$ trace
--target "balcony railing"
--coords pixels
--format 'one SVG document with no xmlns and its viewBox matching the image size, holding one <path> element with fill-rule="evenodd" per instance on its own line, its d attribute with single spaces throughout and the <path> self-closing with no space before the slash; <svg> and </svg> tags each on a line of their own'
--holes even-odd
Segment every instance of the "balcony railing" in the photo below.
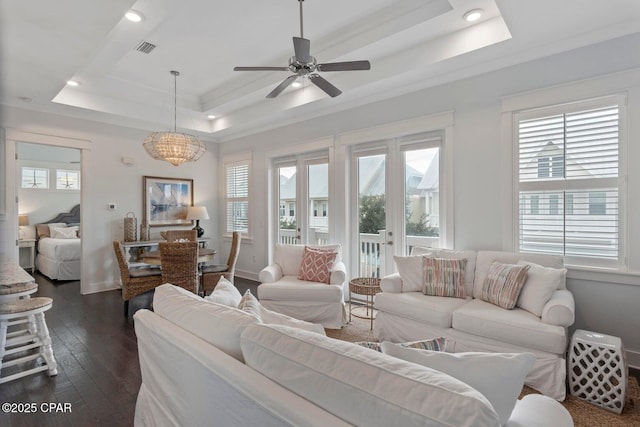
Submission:
<svg viewBox="0 0 640 427">
<path fill-rule="evenodd" d="M 379 277 L 391 273 L 385 271 L 386 260 L 385 241 L 386 230 L 380 230 L 378 234 L 361 233 L 359 236 L 360 253 L 359 258 L 359 271 L 358 275 L 361 277 Z M 412 246 L 437 247 L 439 243 L 439 237 L 411 236 L 407 236 L 405 239 L 407 246 L 405 253 L 410 254 Z M 311 244 L 322 245 L 329 243 L 328 232 L 323 230 L 314 229 L 310 229 L 309 241 Z M 295 244 L 299 243 L 297 238 L 298 232 L 294 229 L 280 229 L 280 234 L 279 243 L 284 244 Z"/>
</svg>

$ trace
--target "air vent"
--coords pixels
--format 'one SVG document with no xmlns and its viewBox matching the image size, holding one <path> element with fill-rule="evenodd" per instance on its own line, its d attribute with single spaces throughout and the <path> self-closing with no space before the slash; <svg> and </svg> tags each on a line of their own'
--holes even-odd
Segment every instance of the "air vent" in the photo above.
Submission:
<svg viewBox="0 0 640 427">
<path fill-rule="evenodd" d="M 155 44 L 149 43 L 145 41 L 143 41 L 138 45 L 136 46 L 136 50 L 143 53 L 148 54 L 157 47 L 156 46 Z"/>
</svg>

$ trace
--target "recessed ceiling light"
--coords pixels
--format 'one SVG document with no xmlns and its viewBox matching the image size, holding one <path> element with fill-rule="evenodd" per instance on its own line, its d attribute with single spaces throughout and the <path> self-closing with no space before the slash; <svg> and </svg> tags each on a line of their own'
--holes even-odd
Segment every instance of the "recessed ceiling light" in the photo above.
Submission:
<svg viewBox="0 0 640 427">
<path fill-rule="evenodd" d="M 481 17 L 485 10 L 481 9 L 472 9 L 464 14 L 463 17 L 467 22 L 473 22 L 477 20 Z"/>
<path fill-rule="evenodd" d="M 207 115 L 207 118 L 210 119 L 215 119 L 216 117 L 215 115 L 211 114 Z"/>
<path fill-rule="evenodd" d="M 142 14 L 139 12 L 135 10 L 132 9 L 127 12 L 126 12 L 125 16 L 129 21 L 134 22 L 141 22 L 144 18 Z"/>
<path fill-rule="evenodd" d="M 298 81 L 297 80 L 295 81 L 291 84 L 292 87 L 297 88 L 301 87 L 302 84 Z"/>
<path fill-rule="evenodd" d="M 69 80 L 65 83 L 69 86 L 76 87 L 80 85 L 80 83 L 74 80 Z"/>
</svg>

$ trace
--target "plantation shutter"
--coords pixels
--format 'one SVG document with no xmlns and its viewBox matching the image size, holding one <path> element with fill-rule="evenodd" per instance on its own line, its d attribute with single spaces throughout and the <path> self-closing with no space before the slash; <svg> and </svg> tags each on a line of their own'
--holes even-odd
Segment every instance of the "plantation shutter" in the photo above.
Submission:
<svg viewBox="0 0 640 427">
<path fill-rule="evenodd" d="M 226 231 L 229 233 L 236 231 L 244 233 L 248 233 L 249 227 L 248 214 L 249 216 L 249 165 L 245 163 L 227 166 L 226 171 Z"/>
<path fill-rule="evenodd" d="M 582 265 L 614 266 L 620 260 L 620 180 L 620 142 L 620 105 L 607 104 L 555 114 L 534 113 L 517 116 L 518 148 L 518 201 L 519 251 L 524 252 L 552 253 L 564 255 L 567 262 Z"/>
</svg>

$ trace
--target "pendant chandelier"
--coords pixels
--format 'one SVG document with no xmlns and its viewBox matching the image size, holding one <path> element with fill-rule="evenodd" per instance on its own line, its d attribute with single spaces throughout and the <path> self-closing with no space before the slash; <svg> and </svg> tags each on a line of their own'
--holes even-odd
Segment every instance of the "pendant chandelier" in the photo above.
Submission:
<svg viewBox="0 0 640 427">
<path fill-rule="evenodd" d="M 173 132 L 169 131 L 161 132 L 152 132 L 145 140 L 143 145 L 148 154 L 154 159 L 166 161 L 177 167 L 184 162 L 196 161 L 201 158 L 206 150 L 204 146 L 196 136 L 176 132 L 177 98 L 177 77 L 180 73 L 177 71 L 169 71 L 174 77 L 174 125 Z"/>
</svg>

